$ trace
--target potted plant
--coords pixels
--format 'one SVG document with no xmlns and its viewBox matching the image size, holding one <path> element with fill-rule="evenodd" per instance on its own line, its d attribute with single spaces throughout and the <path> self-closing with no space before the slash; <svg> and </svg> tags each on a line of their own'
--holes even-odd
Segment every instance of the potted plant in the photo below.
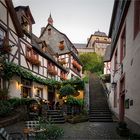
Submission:
<svg viewBox="0 0 140 140">
<path fill-rule="evenodd" d="M 117 132 L 120 136 L 124 136 L 125 137 L 129 136 L 129 132 L 130 132 L 128 128 L 127 129 L 127 125 L 124 121 L 120 121 L 122 122 L 119 122 L 117 128 L 116 127 Z"/>
</svg>

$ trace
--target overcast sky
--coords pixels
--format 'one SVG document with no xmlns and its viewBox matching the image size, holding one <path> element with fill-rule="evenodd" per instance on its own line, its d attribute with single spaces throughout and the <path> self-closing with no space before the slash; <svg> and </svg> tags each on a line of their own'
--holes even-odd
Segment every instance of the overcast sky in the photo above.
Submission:
<svg viewBox="0 0 140 140">
<path fill-rule="evenodd" d="M 14 4 L 14 6 L 18 6 L 20 5 L 25 6 L 29 5 L 30 9 L 35 21 L 35 25 L 33 25 L 33 31 L 38 37 L 40 34 L 40 28 L 47 25 L 47 20 L 51 12 L 52 17 L 54 21 L 54 27 L 58 29 L 60 31 L 66 34 L 70 40 L 74 43 L 87 43 L 87 38 L 89 38 L 91 34 L 94 34 L 94 32 L 99 30 L 106 33 L 108 35 L 110 23 L 112 12 L 114 0 L 13 0 Z"/>
</svg>

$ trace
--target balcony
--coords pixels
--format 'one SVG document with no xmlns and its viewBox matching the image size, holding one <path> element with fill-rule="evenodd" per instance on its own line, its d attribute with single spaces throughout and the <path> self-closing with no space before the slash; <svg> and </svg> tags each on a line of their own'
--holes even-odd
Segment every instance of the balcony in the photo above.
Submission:
<svg viewBox="0 0 140 140">
<path fill-rule="evenodd" d="M 48 68 L 48 72 L 49 74 L 54 76 L 57 75 L 57 72 L 54 67 L 49 66 Z"/>
<path fill-rule="evenodd" d="M 32 65 L 40 66 L 41 63 L 36 57 L 32 56 L 28 56 L 27 54 L 26 58 L 28 62 L 29 61 Z"/>
</svg>

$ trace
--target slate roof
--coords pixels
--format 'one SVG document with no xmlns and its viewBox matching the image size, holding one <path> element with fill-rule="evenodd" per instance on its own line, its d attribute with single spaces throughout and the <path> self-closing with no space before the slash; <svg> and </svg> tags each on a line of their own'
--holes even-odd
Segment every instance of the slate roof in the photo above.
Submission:
<svg viewBox="0 0 140 140">
<path fill-rule="evenodd" d="M 72 52 L 73 57 L 82 65 L 82 64 L 77 56 L 76 57 L 75 50 L 77 51 L 78 54 L 78 52 L 74 45 L 73 44 L 65 34 L 56 29 L 53 25 L 49 24 L 47 24 L 47 25 L 43 31 L 40 36 L 40 38 L 42 37 L 44 33 L 47 29 L 49 26 L 55 30 L 55 31 L 59 33 L 59 36 L 56 37 L 58 37 L 57 39 L 52 36 L 53 37 L 48 38 L 47 42 L 50 47 L 51 47 L 53 51 L 59 55 L 67 54 L 68 53 Z M 63 50 L 60 50 L 59 47 L 55 47 L 58 46 L 59 46 L 59 42 L 62 41 L 63 39 L 65 43 L 64 44 L 65 46 Z"/>
<path fill-rule="evenodd" d="M 53 56 L 48 53 L 49 52 L 44 53 L 41 49 L 38 43 L 39 40 L 40 42 L 42 41 L 33 34 L 32 35 L 32 45 L 33 49 L 34 49 L 42 56 L 47 59 L 51 61 L 57 66 L 61 69 L 65 71 L 66 72 L 68 71 L 56 61 Z"/>
<path fill-rule="evenodd" d="M 78 49 L 86 48 L 86 44 L 78 43 L 74 43 L 75 48 Z"/>
<path fill-rule="evenodd" d="M 22 9 L 29 13 L 31 21 L 32 21 L 32 25 L 33 23 L 34 25 L 35 21 L 31 13 L 29 6 L 18 6 L 16 7 L 15 8 L 16 12 L 17 11 L 21 9 Z"/>
<path fill-rule="evenodd" d="M 108 45 L 106 49 L 106 51 L 103 59 L 105 63 L 106 62 L 109 62 L 111 58 L 111 45 Z"/>
</svg>

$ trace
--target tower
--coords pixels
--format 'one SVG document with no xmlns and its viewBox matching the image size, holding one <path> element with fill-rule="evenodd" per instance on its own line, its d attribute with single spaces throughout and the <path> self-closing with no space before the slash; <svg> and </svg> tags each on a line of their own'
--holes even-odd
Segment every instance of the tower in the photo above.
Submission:
<svg viewBox="0 0 140 140">
<path fill-rule="evenodd" d="M 49 24 L 53 25 L 53 20 L 51 16 L 51 13 L 48 19 L 48 24 Z"/>
</svg>

